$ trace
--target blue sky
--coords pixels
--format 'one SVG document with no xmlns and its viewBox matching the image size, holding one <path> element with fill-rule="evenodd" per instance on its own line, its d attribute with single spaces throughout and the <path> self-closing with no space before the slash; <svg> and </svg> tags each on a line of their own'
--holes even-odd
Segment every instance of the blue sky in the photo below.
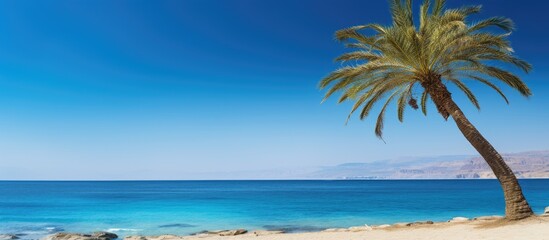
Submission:
<svg viewBox="0 0 549 240">
<path fill-rule="evenodd" d="M 0 178 L 5 179 L 182 179 L 193 178 L 193 173 L 332 165 L 347 162 L 361 162 L 408 156 L 425 156 L 475 153 L 451 121 L 444 122 L 431 104 L 428 117 L 409 109 L 403 125 L 396 120 L 394 109 L 388 113 L 385 128 L 385 144 L 373 135 L 373 120 L 360 121 L 355 117 L 344 127 L 349 104 L 338 105 L 332 101 L 320 105 L 322 94 L 316 87 L 318 80 L 341 65 L 332 60 L 346 50 L 333 37 L 334 31 L 345 27 L 373 22 L 386 23 L 390 21 L 387 1 L 331 0 L 281 0 L 89 1 L 13 1 L 0 1 Z M 511 37 L 516 54 L 534 64 L 534 71 L 528 75 L 520 74 L 535 93 L 529 100 L 505 87 L 511 102 L 508 107 L 496 93 L 478 85 L 471 85 L 478 94 L 482 110 L 477 112 L 459 93 L 453 94 L 470 119 L 501 152 L 512 152 L 548 149 L 548 104 L 549 34 L 541 25 L 549 21 L 546 11 L 549 3 L 541 1 L 449 1 L 449 5 L 482 4 L 485 10 L 478 17 L 503 16 L 513 18 L 518 29 Z"/>
</svg>

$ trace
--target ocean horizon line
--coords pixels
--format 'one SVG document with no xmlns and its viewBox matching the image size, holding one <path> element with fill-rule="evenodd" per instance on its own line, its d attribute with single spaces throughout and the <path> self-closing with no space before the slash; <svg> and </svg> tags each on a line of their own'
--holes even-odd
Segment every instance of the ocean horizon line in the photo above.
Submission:
<svg viewBox="0 0 549 240">
<path fill-rule="evenodd" d="M 48 180 L 44 179 L 32 180 L 28 179 L 16 180 L 0 180 L 0 182 L 183 182 L 212 181 L 438 181 L 436 180 L 445 181 L 453 181 L 486 180 L 498 180 L 495 178 L 430 178 L 396 179 L 398 178 L 390 179 L 324 179 L 318 178 L 320 179 L 180 179 L 174 180 L 152 179 L 86 179 Z M 519 180 L 549 180 L 549 178 L 519 178 Z"/>
</svg>

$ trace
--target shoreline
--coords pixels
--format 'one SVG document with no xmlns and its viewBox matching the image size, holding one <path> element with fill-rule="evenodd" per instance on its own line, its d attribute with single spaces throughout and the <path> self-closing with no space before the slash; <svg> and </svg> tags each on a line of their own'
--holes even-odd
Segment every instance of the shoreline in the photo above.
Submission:
<svg viewBox="0 0 549 240">
<path fill-rule="evenodd" d="M 197 240 L 201 239 L 216 240 L 244 240 L 248 239 L 269 240 L 290 240 L 313 239 L 323 240 L 334 239 L 344 239 L 348 240 L 371 239 L 443 239 L 455 240 L 464 239 L 546 239 L 549 234 L 549 212 L 541 215 L 536 215 L 526 219 L 515 221 L 509 221 L 500 216 L 484 216 L 471 219 L 460 217 L 456 217 L 445 222 L 436 222 L 428 221 L 377 225 L 373 226 L 364 225 L 347 228 L 332 228 L 315 232 L 293 233 L 286 233 L 282 231 L 270 230 L 247 230 L 243 229 L 204 231 L 196 234 L 183 236 L 166 234 L 154 236 L 126 236 L 123 240 Z M 42 239 L 49 240 L 107 240 L 120 239 L 115 234 L 103 232 L 93 234 L 59 233 L 50 235 Z"/>
</svg>

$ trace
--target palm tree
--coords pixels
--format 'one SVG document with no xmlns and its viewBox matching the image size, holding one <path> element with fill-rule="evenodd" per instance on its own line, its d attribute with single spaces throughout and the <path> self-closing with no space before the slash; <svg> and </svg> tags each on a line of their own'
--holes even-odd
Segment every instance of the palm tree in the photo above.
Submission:
<svg viewBox="0 0 549 240">
<path fill-rule="evenodd" d="M 366 118 L 377 101 L 385 100 L 377 117 L 375 133 L 381 139 L 385 110 L 392 101 L 396 101 L 398 119 L 402 122 L 405 108 L 409 105 L 414 109 L 421 107 L 422 113 L 427 114 L 427 105 L 429 98 L 446 121 L 450 115 L 464 136 L 486 161 L 499 181 L 503 189 L 506 207 L 505 213 L 507 218 L 515 220 L 525 218 L 534 214 L 523 194 L 516 177 L 502 157 L 465 116 L 453 99 L 446 85 L 452 84 L 464 93 L 476 108 L 480 108 L 477 99 L 464 81 L 478 81 L 499 93 L 508 104 L 507 98 L 494 82 L 501 82 L 517 90 L 525 97 L 531 96 L 531 91 L 521 79 L 512 73 L 503 69 L 503 65 L 515 66 L 526 72 L 531 71 L 531 65 L 513 55 L 513 51 L 507 38 L 513 29 L 513 22 L 508 18 L 494 17 L 476 22 L 470 22 L 467 17 L 480 11 L 481 6 L 470 6 L 453 9 L 446 9 L 444 0 L 424 0 L 420 8 L 419 19 L 419 27 L 414 21 L 412 10 L 412 0 L 392 0 L 390 4 L 392 19 L 392 25 L 367 24 L 336 31 L 336 38 L 354 50 L 339 57 L 335 61 L 347 62 L 351 60 L 355 63 L 332 72 L 319 83 L 321 89 L 328 88 L 323 101 L 339 91 L 342 95 L 337 102 L 354 101 L 349 117 L 360 108 L 360 119 Z M 491 28 L 498 28 L 505 33 L 499 34 Z M 420 96 L 418 105 L 415 95 Z"/>
</svg>

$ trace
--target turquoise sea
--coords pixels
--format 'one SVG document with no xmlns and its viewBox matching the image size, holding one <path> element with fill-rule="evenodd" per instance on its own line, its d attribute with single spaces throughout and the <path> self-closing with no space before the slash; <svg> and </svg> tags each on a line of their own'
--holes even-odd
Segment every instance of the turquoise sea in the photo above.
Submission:
<svg viewBox="0 0 549 240">
<path fill-rule="evenodd" d="M 188 234 L 204 230 L 244 228 L 249 229 L 281 229 L 294 232 L 319 230 L 325 228 L 414 221 L 423 220 L 444 221 L 456 216 L 473 217 L 485 215 L 504 215 L 504 205 L 501 189 L 496 180 L 416 180 L 328 181 L 309 181 L 0 181 L 0 233 L 20 234 L 23 238 L 35 238 L 59 231 L 81 232 L 110 231 L 123 236 L 138 234 Z M 549 203 L 549 179 L 521 180 L 524 192 L 536 213 L 541 213 Z"/>
</svg>

